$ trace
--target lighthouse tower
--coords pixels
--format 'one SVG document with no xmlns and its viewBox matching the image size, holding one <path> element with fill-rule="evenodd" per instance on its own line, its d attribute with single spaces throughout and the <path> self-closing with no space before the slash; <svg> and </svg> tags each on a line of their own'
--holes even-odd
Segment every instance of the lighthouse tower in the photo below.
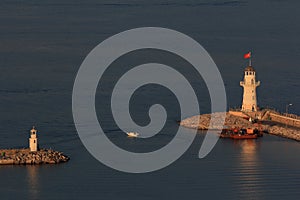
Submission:
<svg viewBox="0 0 300 200">
<path fill-rule="evenodd" d="M 260 81 L 256 81 L 256 73 L 253 67 L 251 65 L 247 67 L 246 67 L 244 71 L 244 80 L 240 82 L 240 86 L 242 86 L 244 90 L 243 97 L 242 111 L 248 112 L 252 112 L 257 111 L 257 103 L 256 88 L 260 85 Z"/>
<path fill-rule="evenodd" d="M 34 126 L 30 131 L 29 145 L 30 151 L 34 152 L 37 151 L 38 151 L 38 142 L 37 135 L 37 131 Z"/>
</svg>

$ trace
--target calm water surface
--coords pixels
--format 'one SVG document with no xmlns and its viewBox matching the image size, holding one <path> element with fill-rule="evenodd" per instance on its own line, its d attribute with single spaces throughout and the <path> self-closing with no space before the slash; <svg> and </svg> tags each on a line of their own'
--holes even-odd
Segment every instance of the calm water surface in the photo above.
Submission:
<svg viewBox="0 0 300 200">
<path fill-rule="evenodd" d="M 240 106 L 242 90 L 239 85 L 246 62 L 241 56 L 249 50 L 253 50 L 253 64 L 262 83 L 258 90 L 258 100 L 261 106 L 272 106 L 284 112 L 287 103 L 293 103 L 290 112 L 300 115 L 299 75 L 300 33 L 298 9 L 300 5 L 297 1 L 177 1 L 86 1 L 82 4 L 78 1 L 22 1 L 0 1 L 0 102 L 1 108 L 0 123 L 0 148 L 27 146 L 28 131 L 33 124 L 38 127 L 41 146 L 62 151 L 71 157 L 70 163 L 52 166 L 0 166 L 0 187 L 1 199 L 208 199 L 298 199 L 300 195 L 300 146 L 298 142 L 267 135 L 258 140 L 246 141 L 219 140 L 212 152 L 203 159 L 196 158 L 205 133 L 200 132 L 189 150 L 175 163 L 159 171 L 146 174 L 126 174 L 111 169 L 96 161 L 86 150 L 79 140 L 73 122 L 71 107 L 71 96 L 74 79 L 81 63 L 91 49 L 109 36 L 127 29 L 144 26 L 158 26 L 170 28 L 180 31 L 192 37 L 204 46 L 214 59 L 222 74 L 226 87 L 230 107 Z M 168 118 L 170 128 L 151 140 L 129 139 L 104 114 L 100 117 L 104 121 L 106 133 L 112 141 L 124 148 L 134 151 L 145 151 L 165 145 L 171 140 L 178 115 L 176 109 L 171 109 Z M 176 104 L 160 88 L 150 87 L 143 90 L 137 98 L 136 105 L 137 117 L 141 116 L 143 123 L 145 113 L 142 108 L 158 96 L 160 103 L 172 106 Z M 186 72 L 196 88 L 203 113 L 208 112 L 210 106 L 206 88 L 201 79 Z M 110 78 L 103 83 L 104 92 L 97 93 L 96 106 L 98 112 L 105 105 L 99 98 L 109 89 Z M 122 60 L 122 66 L 145 60 L 147 56 L 141 54 L 135 58 Z M 149 52 L 153 59 L 164 60 L 165 56 L 158 57 L 157 52 Z M 183 66 L 173 58 L 169 64 Z M 111 79 L 115 78 L 115 72 L 110 75 Z M 186 135 L 191 131 L 186 128 Z"/>
</svg>

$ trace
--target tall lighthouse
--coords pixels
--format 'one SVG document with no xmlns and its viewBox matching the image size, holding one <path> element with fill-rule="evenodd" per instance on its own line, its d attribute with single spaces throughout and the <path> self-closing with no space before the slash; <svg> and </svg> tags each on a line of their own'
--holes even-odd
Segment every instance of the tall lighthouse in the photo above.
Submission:
<svg viewBox="0 0 300 200">
<path fill-rule="evenodd" d="M 257 111 L 257 101 L 256 88 L 260 85 L 260 81 L 256 81 L 256 74 L 255 69 L 251 66 L 251 62 L 250 62 L 248 67 L 245 68 L 244 73 L 244 80 L 240 82 L 240 86 L 242 86 L 244 90 L 243 97 L 242 111 L 248 112 L 252 112 Z"/>
</svg>

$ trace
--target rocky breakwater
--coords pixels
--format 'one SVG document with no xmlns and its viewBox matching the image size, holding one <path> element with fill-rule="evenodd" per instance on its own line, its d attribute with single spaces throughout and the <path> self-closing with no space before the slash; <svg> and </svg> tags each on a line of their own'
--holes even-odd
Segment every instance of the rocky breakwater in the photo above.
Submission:
<svg viewBox="0 0 300 200">
<path fill-rule="evenodd" d="M 42 149 L 38 151 L 34 152 L 32 152 L 28 149 L 4 149 L 0 150 L 0 165 L 24 165 L 45 164 L 56 164 L 66 162 L 70 159 L 66 156 L 61 152 L 56 151 L 49 149 Z"/>
<path fill-rule="evenodd" d="M 207 130 L 208 128 L 213 129 L 221 129 L 224 127 L 218 127 L 213 125 L 216 124 L 221 124 L 219 123 L 222 119 L 223 113 L 214 113 L 214 124 L 213 122 L 210 127 L 210 122 L 212 117 L 212 115 L 210 114 L 206 114 L 194 116 L 183 120 L 180 123 L 180 125 L 189 128 L 193 128 L 201 130 Z M 234 128 L 238 127 L 242 128 L 243 127 L 250 127 L 254 126 L 249 120 L 227 113 L 226 114 L 225 122 L 224 126 L 226 126 L 230 128 Z"/>
<path fill-rule="evenodd" d="M 298 141 L 300 141 L 300 128 L 294 127 L 286 127 L 283 125 L 281 126 L 277 125 L 273 125 L 268 128 L 268 132 L 273 135 L 275 135 L 286 138 L 292 139 Z"/>
<path fill-rule="evenodd" d="M 239 116 L 231 114 L 228 111 L 226 114 L 225 122 L 224 126 L 231 129 L 236 128 L 251 128 L 255 129 L 256 128 L 270 134 L 295 140 L 300 141 L 300 128 L 292 126 L 286 126 L 286 124 L 275 121 L 264 119 L 260 120 L 259 123 L 253 123 L 248 120 L 246 115 L 243 113 Z M 202 114 L 204 115 L 199 115 L 188 118 L 181 121 L 180 125 L 188 128 L 192 128 L 202 130 L 207 130 L 208 128 L 213 129 L 223 129 L 219 127 L 214 127 L 213 122 L 211 127 L 210 123 L 212 116 L 211 114 Z M 214 120 L 217 121 L 223 118 L 222 117 L 221 113 L 214 113 Z M 264 112 L 260 112 L 265 117 Z M 251 114 L 257 114 L 256 112 Z"/>
</svg>

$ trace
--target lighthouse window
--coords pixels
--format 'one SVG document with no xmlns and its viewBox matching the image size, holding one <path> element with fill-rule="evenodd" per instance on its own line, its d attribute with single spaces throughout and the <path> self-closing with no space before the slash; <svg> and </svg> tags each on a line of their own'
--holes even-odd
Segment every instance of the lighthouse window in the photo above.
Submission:
<svg viewBox="0 0 300 200">
<path fill-rule="evenodd" d="M 252 96 L 253 101 L 254 100 L 254 96 Z"/>
<path fill-rule="evenodd" d="M 251 83 L 252 84 L 254 84 L 254 80 L 252 78 Z"/>
</svg>

